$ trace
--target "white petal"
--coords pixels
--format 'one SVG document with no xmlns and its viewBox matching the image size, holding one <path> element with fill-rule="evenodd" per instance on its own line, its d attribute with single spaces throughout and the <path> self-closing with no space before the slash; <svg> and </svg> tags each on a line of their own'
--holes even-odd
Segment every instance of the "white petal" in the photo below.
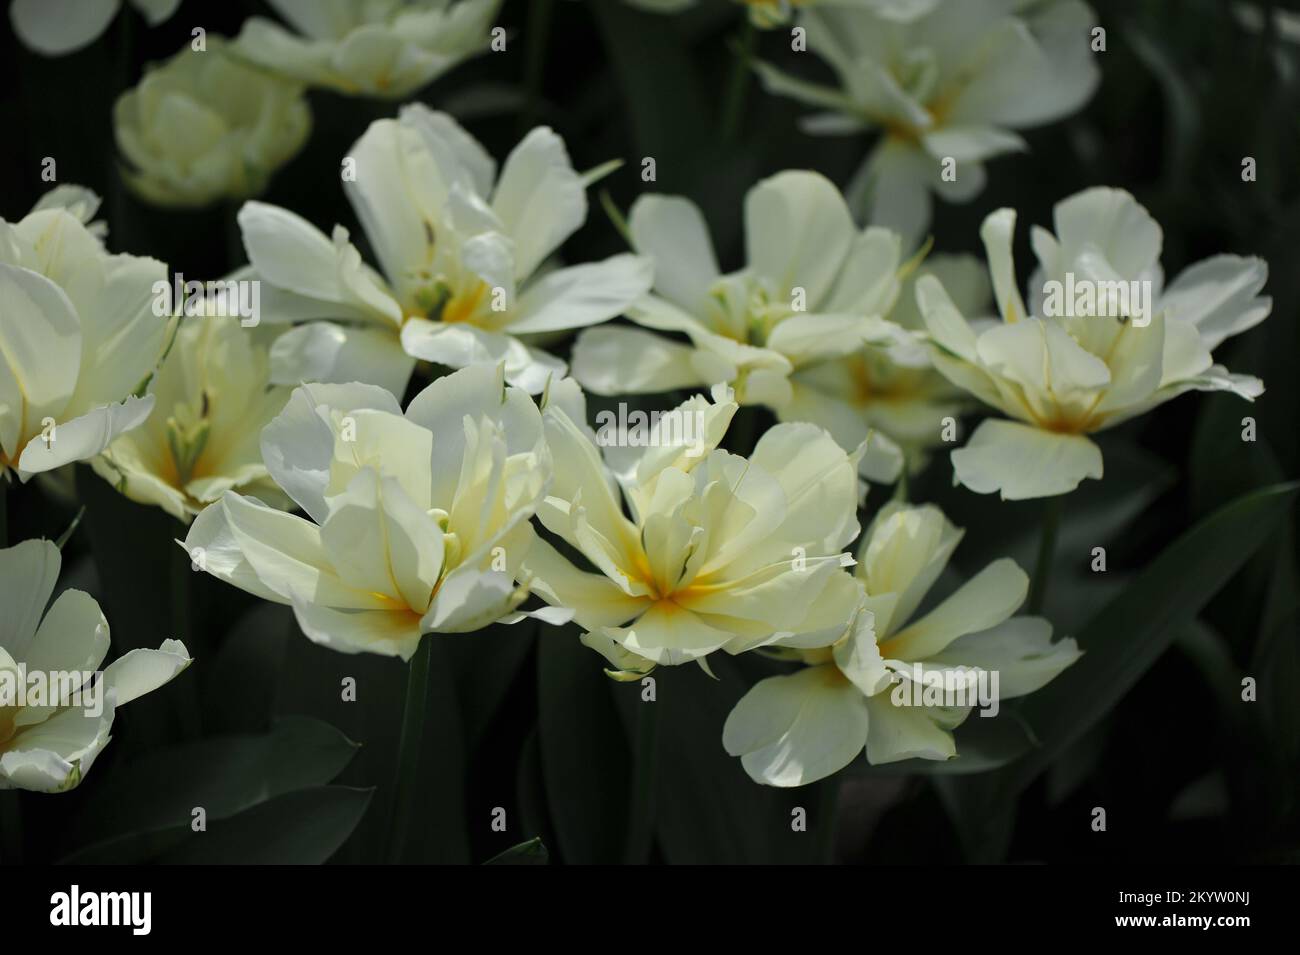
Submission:
<svg viewBox="0 0 1300 955">
<path fill-rule="evenodd" d="M 758 275 L 771 281 L 776 295 L 785 296 L 795 287 L 804 288 L 810 307 L 820 302 L 832 286 L 853 241 L 856 230 L 844 198 L 832 183 L 819 174 L 800 171 L 787 171 L 762 181 L 747 193 L 745 204 L 746 249 L 750 268 Z"/>
<path fill-rule="evenodd" d="M 272 383 L 292 386 L 307 382 L 341 383 L 365 382 L 382 387 L 397 396 L 403 395 L 415 365 L 413 358 L 405 352 L 396 333 L 386 328 L 346 326 L 325 322 L 310 322 L 286 331 L 273 342 L 270 350 Z"/>
<path fill-rule="evenodd" d="M 605 321 L 623 313 L 631 303 L 646 293 L 650 287 L 653 269 L 649 259 L 622 253 L 598 263 L 585 264 L 552 271 L 526 288 L 518 303 L 518 317 L 509 323 L 508 330 L 515 334 L 529 334 L 581 327 Z"/>
<path fill-rule="evenodd" d="M 0 548 L 0 605 L 6 609 L 0 616 L 0 646 L 19 662 L 26 659 L 30 643 L 58 578 L 62 554 L 52 541 L 42 540 L 25 540 L 10 548 Z"/>
<path fill-rule="evenodd" d="M 719 270 L 706 223 L 697 206 L 683 197 L 652 195 L 640 196 L 630 209 L 628 224 L 633 248 L 654 262 L 654 288 L 657 293 L 688 311 L 698 311 L 710 286 L 719 276 Z"/>
<path fill-rule="evenodd" d="M 785 787 L 805 785 L 828 776 L 843 768 L 861 753 L 868 738 L 868 712 L 865 697 L 832 666 L 807 667 L 790 675 L 773 677 L 760 681 L 735 705 L 723 728 L 723 744 L 729 754 L 741 757 L 746 772 L 759 783 Z"/>
<path fill-rule="evenodd" d="M 10 18 L 16 34 L 27 47 L 47 56 L 59 56 L 78 50 L 92 43 L 105 31 L 120 7 L 120 0 L 13 0 L 10 9 Z"/>
<path fill-rule="evenodd" d="M 516 277 L 521 279 L 533 273 L 539 264 L 583 223 L 587 210 L 585 189 L 580 177 L 573 168 L 562 139 L 546 126 L 534 129 L 512 150 L 502 170 L 492 201 L 492 207 L 515 242 Z"/>
<path fill-rule="evenodd" d="M 104 674 L 105 689 L 116 689 L 117 706 L 121 706 L 157 689 L 168 683 L 187 668 L 192 660 L 184 644 L 177 640 L 170 639 L 164 641 L 158 650 L 139 648 L 130 651 L 109 665 Z"/>
<path fill-rule="evenodd" d="M 881 652 L 886 658 L 912 662 L 926 659 L 941 651 L 960 636 L 988 629 L 1008 619 L 1023 602 L 1028 590 L 1029 578 L 1011 558 L 1002 558 L 990 564 L 922 618 L 901 630 L 882 643 Z"/>
<path fill-rule="evenodd" d="M 1100 479 L 1104 473 L 1100 448 L 1085 436 L 1045 431 L 1025 424 L 999 419 L 987 419 L 978 426 L 965 448 L 952 452 L 955 480 L 977 493 L 987 494 L 998 490 L 1003 500 L 1019 500 L 1069 493 L 1085 478 Z"/>
</svg>

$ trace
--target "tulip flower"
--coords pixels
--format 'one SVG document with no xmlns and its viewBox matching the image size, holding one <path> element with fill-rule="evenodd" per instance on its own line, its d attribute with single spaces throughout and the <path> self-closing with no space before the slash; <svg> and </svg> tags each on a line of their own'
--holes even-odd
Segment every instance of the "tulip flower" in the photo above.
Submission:
<svg viewBox="0 0 1300 955">
<path fill-rule="evenodd" d="M 500 369 L 480 365 L 439 379 L 415 396 L 404 415 L 390 392 L 376 386 L 357 383 L 305 385 L 295 390 L 285 408 L 262 432 L 262 458 L 273 479 L 306 512 L 307 518 L 283 512 L 231 490 L 195 518 L 184 544 L 197 568 L 257 596 L 292 607 L 302 631 L 315 642 L 345 653 L 368 652 L 411 659 L 426 632 L 471 632 L 498 621 L 516 623 L 529 588 L 516 584 L 521 562 L 535 535 L 529 521 L 542 498 L 551 471 L 537 407 L 522 390 L 504 387 Z"/>
<path fill-rule="evenodd" d="M 530 343 L 534 336 L 602 322 L 618 314 L 649 288 L 651 264 L 633 255 L 616 255 L 602 262 L 547 270 L 542 264 L 586 218 L 585 178 L 573 170 L 562 140 L 547 127 L 536 128 L 512 151 L 498 177 L 493 159 L 449 116 L 416 104 L 402 108 L 399 120 L 375 121 L 344 160 L 344 186 L 382 268 L 382 275 L 364 264 L 344 228 L 336 226 L 330 239 L 292 212 L 260 203 L 245 204 L 238 217 L 248 257 L 263 283 L 264 320 L 303 322 L 277 339 L 272 353 L 275 382 L 367 380 L 402 395 L 417 358 L 456 368 L 504 363 L 507 382 L 536 394 L 564 375 L 565 363 Z"/>
<path fill-rule="evenodd" d="M 858 352 L 867 341 L 882 344 L 901 341 L 900 330 L 878 317 L 891 308 L 898 294 L 899 238 L 884 229 L 857 230 L 839 190 L 817 172 L 787 171 L 765 180 L 749 191 L 744 208 L 748 266 L 732 274 L 721 274 L 702 215 L 692 203 L 680 197 L 642 196 L 631 209 L 629 228 L 634 248 L 654 262 L 654 291 L 633 304 L 627 315 L 642 328 L 604 327 L 584 331 L 574 348 L 573 375 L 586 390 L 603 395 L 652 392 L 728 384 L 741 404 L 763 404 L 782 414 L 795 398 L 790 376 L 798 370 Z M 689 342 L 673 341 L 653 332 L 681 333 Z"/>
<path fill-rule="evenodd" d="M 0 693 L 0 788 L 55 793 L 77 787 L 109 740 L 116 709 L 168 683 L 192 662 L 183 643 L 166 639 L 158 650 L 132 649 L 100 672 L 110 644 L 109 626 L 96 601 L 83 591 L 67 589 L 45 610 L 58 578 L 61 562 L 60 550 L 48 540 L 27 540 L 0 553 Z"/>
<path fill-rule="evenodd" d="M 800 786 L 828 776 L 849 764 L 865 748 L 868 761 L 876 765 L 908 758 L 943 760 L 958 756 L 952 731 L 971 715 L 978 688 L 993 687 L 993 696 L 980 698 L 992 713 L 998 702 L 1040 689 L 1081 655 L 1069 638 L 1053 643 L 1051 623 L 1041 618 L 1012 616 L 1025 599 L 1029 579 L 1011 559 L 998 559 L 918 619 L 916 609 L 945 568 L 962 535 L 935 507 L 891 503 L 879 512 L 860 545 L 855 576 L 862 588 L 858 614 L 842 636 L 829 647 L 778 651 L 782 657 L 804 663 L 796 672 L 760 680 L 737 704 L 724 725 L 723 744 L 756 781 L 776 786 Z"/>
<path fill-rule="evenodd" d="M 114 134 L 124 163 L 122 178 L 135 193 L 152 204 L 171 207 L 200 207 L 224 198 L 243 199 L 261 193 L 273 173 L 299 151 L 311 130 L 311 113 L 299 87 L 231 57 L 222 37 L 208 37 L 205 50 L 197 51 L 188 46 L 162 64 L 149 68 L 139 85 L 126 91 L 114 105 Z"/>
<path fill-rule="evenodd" d="M 256 497 L 266 503 L 287 508 L 291 503 L 272 481 L 261 457 L 259 438 L 262 429 L 284 408 L 290 389 L 269 385 L 269 349 L 254 329 L 241 327 L 238 318 L 202 314 L 182 319 L 169 352 L 149 385 L 156 406 L 143 426 L 116 439 L 104 453 L 91 461 L 95 471 L 135 502 L 158 506 L 185 523 L 231 488 Z"/>
<path fill-rule="evenodd" d="M 765 433 L 748 459 L 717 448 L 738 405 L 721 385 L 710 402 L 698 395 L 680 406 L 637 444 L 591 436 L 578 402 L 547 404 L 544 427 L 556 470 L 553 483 L 537 514 L 542 526 L 582 556 L 592 569 L 578 567 L 540 536 L 523 562 L 534 591 L 550 604 L 569 609 L 586 632 L 583 642 L 607 656 L 617 676 L 641 674 L 656 666 L 701 661 L 715 650 L 738 653 L 760 646 L 826 646 L 843 632 L 857 605 L 857 587 L 843 567 L 853 562 L 843 549 L 857 534 L 858 483 L 855 460 L 822 430 L 807 424 L 779 424 Z M 603 461 L 596 441 L 608 445 L 609 463 Z"/>
<path fill-rule="evenodd" d="M 874 429 L 899 446 L 912 472 L 924 468 L 930 449 L 944 442 L 944 419 L 957 420 L 972 399 L 935 370 L 925 345 L 910 335 L 885 346 L 868 345 L 849 355 L 801 368 L 791 376 L 792 400 L 777 411 L 781 420 L 808 421 L 827 429 L 845 449 L 857 447 Z M 915 305 L 914 285 L 921 276 L 935 275 L 967 314 L 984 314 L 992 304 L 991 292 L 983 264 L 971 256 L 934 256 L 906 277 L 896 304 L 884 317 L 909 333 L 923 331 L 923 322 Z"/>
<path fill-rule="evenodd" d="M 1027 148 L 1016 131 L 1042 125 L 1075 113 L 1092 95 L 1100 76 L 1089 41 L 1096 15 L 1080 0 L 1049 0 L 1031 7 L 1013 0 L 942 0 L 918 16 L 889 16 L 882 10 L 815 6 L 799 14 L 809 50 L 824 59 L 838 75 L 839 89 L 799 79 L 764 63 L 756 67 L 769 92 L 795 99 L 821 110 L 803 123 L 806 133 L 836 135 L 878 131 L 880 138 L 847 189 L 851 207 L 866 210 L 864 220 L 899 231 L 909 249 L 923 238 L 932 216 L 931 192 L 950 202 L 968 202 L 984 189 L 986 160 Z"/>
<path fill-rule="evenodd" d="M 256 15 L 245 22 L 235 44 L 236 53 L 260 66 L 304 84 L 344 93 L 393 99 L 408 96 L 466 59 L 488 49 L 489 29 L 502 0 L 371 0 L 362 4 L 348 0 L 269 0 L 271 6 L 297 32 L 292 32 L 275 22 Z"/>
<path fill-rule="evenodd" d="M 153 314 L 154 283 L 166 280 L 167 266 L 152 258 L 108 254 L 97 234 L 103 230 L 85 225 L 94 215 L 99 200 L 87 190 L 65 187 L 51 192 L 32 212 L 16 223 L 0 222 L 8 241 L 0 251 L 0 479 L 12 471 L 24 483 L 30 476 L 97 455 L 119 435 L 140 425 L 150 413 L 154 398 L 136 396 L 160 358 L 168 336 L 168 321 Z"/>
<path fill-rule="evenodd" d="M 1222 341 L 1259 323 L 1270 313 L 1271 300 L 1257 296 L 1267 278 L 1266 262 L 1222 254 L 1192 265 L 1164 288 L 1159 259 L 1162 239 L 1159 226 L 1128 192 L 1102 188 L 1085 190 L 1055 206 L 1056 236 L 1037 228 L 1031 238 L 1039 262 L 1028 309 L 1018 290 L 1012 251 L 1015 212 L 1004 208 L 987 217 L 981 230 L 1002 322 L 972 326 L 933 276 L 917 282 L 917 303 L 924 316 L 934 364 L 949 380 L 1014 420 L 988 419 L 980 424 L 965 447 L 952 453 L 956 481 L 979 493 L 999 492 L 1003 499 L 1022 499 L 1067 494 L 1086 478 L 1103 477 L 1102 450 L 1087 436 L 1131 419 L 1188 390 L 1229 391 L 1251 401 L 1263 392 L 1263 382 L 1214 364 L 1211 353 Z"/>
</svg>

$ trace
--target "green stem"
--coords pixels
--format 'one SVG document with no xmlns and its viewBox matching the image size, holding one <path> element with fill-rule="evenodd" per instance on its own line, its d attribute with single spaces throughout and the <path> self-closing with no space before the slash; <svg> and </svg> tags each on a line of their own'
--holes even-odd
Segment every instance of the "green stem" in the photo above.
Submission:
<svg viewBox="0 0 1300 955">
<path fill-rule="evenodd" d="M 1033 615 L 1041 612 L 1045 599 L 1054 556 L 1056 542 L 1064 501 L 1064 495 L 1058 495 L 1048 499 L 1044 506 L 1041 527 L 1040 543 L 1035 572 L 1032 580 L 1028 604 L 1028 612 Z"/>
<path fill-rule="evenodd" d="M 834 864 L 836 860 L 835 843 L 836 824 L 838 812 L 839 782 L 835 776 L 822 781 L 820 789 L 818 815 L 813 821 L 817 829 L 818 862 L 828 864 Z"/>
<path fill-rule="evenodd" d="M 420 641 L 417 649 L 409 664 L 408 682 L 399 742 L 398 763 L 394 784 L 391 825 L 387 855 L 389 863 L 396 864 L 402 861 L 414 800 L 423 741 L 433 636 L 425 635 Z"/>
<path fill-rule="evenodd" d="M 554 0 L 531 0 L 526 27 L 527 37 L 524 70 L 525 105 L 520 117 L 521 133 L 527 130 L 536 122 L 541 98 L 541 89 L 553 10 Z"/>
<path fill-rule="evenodd" d="M 733 142 L 738 135 L 750 81 L 750 64 L 757 47 L 757 31 L 751 19 L 746 15 L 739 39 L 735 45 L 735 57 L 725 96 L 722 114 L 721 131 L 723 142 Z"/>
<path fill-rule="evenodd" d="M 625 861 L 629 864 L 644 864 L 649 861 L 653 840 L 655 813 L 655 794 L 657 771 L 658 725 L 657 702 L 643 700 L 638 707 L 634 773 Z"/>
</svg>

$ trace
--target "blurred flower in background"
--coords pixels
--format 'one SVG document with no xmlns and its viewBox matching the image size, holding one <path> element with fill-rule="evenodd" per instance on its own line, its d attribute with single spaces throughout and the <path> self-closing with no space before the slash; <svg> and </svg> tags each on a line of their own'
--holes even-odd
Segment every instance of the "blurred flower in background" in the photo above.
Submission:
<svg viewBox="0 0 1300 955">
<path fill-rule="evenodd" d="M 406 97 L 467 58 L 487 50 L 489 29 L 502 0 L 292 0 L 267 0 L 272 8 L 298 32 L 294 33 L 272 21 L 257 16 L 247 20 L 235 42 L 234 52 L 258 65 L 310 86 L 327 88 L 350 95 L 396 98 Z"/>
<path fill-rule="evenodd" d="M 192 662 L 183 642 L 166 639 L 158 650 L 133 649 L 99 672 L 110 646 L 109 626 L 96 601 L 83 591 L 67 589 L 45 610 L 57 582 L 62 561 L 58 546 L 47 540 L 29 540 L 0 551 L 0 605 L 6 609 L 0 617 L 0 686 L 7 694 L 36 686 L 31 677 L 46 681 L 42 699 L 22 705 L 0 696 L 0 788 L 53 793 L 72 789 L 80 783 L 110 739 L 116 709 L 168 683 Z"/>
<path fill-rule="evenodd" d="M 1002 322 L 970 324 L 936 277 L 917 282 L 917 301 L 923 314 L 936 367 L 955 384 L 1015 420 L 987 419 L 978 426 L 967 446 L 952 453 L 956 480 L 977 493 L 999 492 L 1004 499 L 1021 499 L 1069 493 L 1085 478 L 1102 478 L 1102 450 L 1085 435 L 1115 426 L 1189 390 L 1230 391 L 1250 401 L 1263 393 L 1263 382 L 1252 376 L 1233 374 L 1213 362 L 1211 351 L 1227 338 L 1255 326 L 1270 313 L 1271 299 L 1257 296 L 1268 276 L 1263 260 L 1221 254 L 1191 266 L 1165 288 L 1159 260 L 1162 242 L 1161 228 L 1132 196 L 1121 190 L 1092 187 L 1055 205 L 1056 235 L 1036 228 L 1031 240 L 1040 265 L 1030 286 L 1030 311 L 1018 291 L 1012 249 L 1016 212 L 1006 208 L 987 216 L 981 230 Z M 1093 291 L 1091 301 L 1062 291 L 1076 288 Z M 1046 294 L 1052 282 L 1060 302 Z"/>
<path fill-rule="evenodd" d="M 114 132 L 123 162 L 122 177 L 129 187 L 144 200 L 162 206 L 199 207 L 224 199 L 242 199 L 261 193 L 273 173 L 301 149 L 311 129 L 311 113 L 299 86 L 228 56 L 229 47 L 221 37 L 206 37 L 206 48 L 198 51 L 189 45 L 160 65 L 147 67 L 141 82 L 118 98 L 114 108 Z"/>
<path fill-rule="evenodd" d="M 86 227 L 98 208 L 98 199 L 88 190 L 67 186 L 51 191 L 24 219 L 12 224 L 0 220 L 0 406 L 0 478 L 14 470 L 21 479 L 99 454 L 115 437 L 143 423 L 153 406 L 153 398 L 138 395 L 161 356 L 168 337 L 168 321 L 153 314 L 154 285 L 167 279 L 166 264 L 150 258 L 108 253 L 101 242 L 102 226 Z"/>
<path fill-rule="evenodd" d="M 122 7 L 121 0 L 11 0 L 10 18 L 16 34 L 28 48 L 47 56 L 60 56 L 88 46 L 102 35 Z M 156 26 L 170 18 L 180 5 L 181 0 L 129 0 L 130 4 L 142 15 L 150 26 Z"/>
<path fill-rule="evenodd" d="M 199 314 L 181 319 L 173 343 L 148 388 L 156 404 L 145 425 L 115 440 L 92 464 L 96 472 L 135 502 L 158 506 L 184 523 L 231 488 L 277 506 L 289 508 L 293 503 L 275 486 L 261 458 L 260 437 L 263 427 L 282 410 L 289 396 L 289 388 L 270 386 L 268 344 L 260 330 L 241 327 L 238 317 Z"/>
<path fill-rule="evenodd" d="M 906 20 L 869 9 L 813 7 L 800 14 L 799 24 L 807 30 L 807 49 L 826 60 L 840 79 L 838 89 L 802 80 L 766 64 L 757 64 L 758 73 L 769 92 L 791 97 L 821 110 L 803 122 L 804 132 L 824 136 L 879 131 L 879 140 L 846 190 L 851 207 L 871 223 L 899 231 L 908 250 L 922 240 L 931 221 L 933 192 L 948 202 L 967 202 L 983 191 L 986 160 L 1027 147 L 1014 130 L 1038 126 L 1074 113 L 1091 97 L 1100 79 L 1088 33 L 1097 18 L 1082 0 L 945 0 L 923 14 Z"/>
</svg>

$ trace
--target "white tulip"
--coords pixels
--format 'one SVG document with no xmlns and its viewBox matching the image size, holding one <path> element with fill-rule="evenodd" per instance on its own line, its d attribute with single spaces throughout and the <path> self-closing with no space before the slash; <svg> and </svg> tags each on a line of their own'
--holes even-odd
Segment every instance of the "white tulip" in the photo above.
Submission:
<svg viewBox="0 0 1300 955">
<path fill-rule="evenodd" d="M 99 454 L 115 437 L 140 425 L 150 413 L 154 399 L 135 397 L 163 353 L 168 333 L 168 319 L 154 316 L 154 283 L 166 280 L 166 265 L 151 258 L 109 254 L 95 233 L 103 230 L 85 224 L 94 214 L 99 200 L 86 190 L 65 187 L 53 192 L 17 224 L 0 221 L 0 479 L 11 470 L 21 479 Z"/>
<path fill-rule="evenodd" d="M 725 276 L 719 270 L 707 228 L 697 207 L 680 197 L 644 196 L 631 209 L 629 227 L 634 248 L 654 262 L 654 290 L 627 310 L 630 318 L 647 330 L 684 334 L 687 344 L 639 329 L 605 327 L 584 331 L 574 348 L 573 374 L 584 388 L 599 395 L 641 393 L 729 384 L 741 404 L 763 404 L 782 414 L 795 398 L 790 375 L 801 369 L 858 352 L 866 342 L 896 343 L 904 339 L 899 329 L 878 317 L 891 309 L 898 293 L 899 239 L 885 229 L 856 229 L 841 193 L 816 172 L 786 171 L 761 182 L 749 191 L 744 208 L 748 266 Z"/>
<path fill-rule="evenodd" d="M 942 0 L 918 17 L 890 17 L 876 10 L 814 7 L 800 14 L 809 50 L 827 61 L 839 77 L 840 89 L 805 81 L 761 63 L 757 68 L 768 91 L 802 101 L 823 111 L 805 120 L 804 131 L 814 134 L 880 133 L 879 141 L 847 189 L 852 207 L 867 210 L 866 221 L 897 230 L 910 248 L 924 237 L 932 215 L 931 192 L 950 202 L 968 202 L 983 190 L 986 160 L 1026 148 L 1016 130 L 1042 125 L 1076 112 L 1091 96 L 1101 76 L 1090 43 L 1095 14 L 1082 0 L 1047 0 L 1028 10 L 1023 0 Z"/>
<path fill-rule="evenodd" d="M 853 561 L 842 549 L 858 533 L 856 462 L 822 430 L 807 424 L 779 424 L 766 432 L 748 459 L 716 448 L 738 406 L 724 388 L 718 387 L 712 404 L 698 396 L 681 405 L 674 419 L 662 418 L 644 447 L 610 446 L 607 467 L 584 421 L 580 402 L 552 400 L 545 409 L 545 425 L 556 477 L 537 515 L 545 528 L 583 555 L 596 572 L 577 568 L 546 540 L 539 538 L 523 563 L 535 592 L 553 605 L 568 608 L 588 632 L 583 641 L 609 658 L 615 670 L 641 674 L 655 665 L 699 661 L 718 649 L 734 654 L 760 646 L 825 646 L 841 634 L 855 610 L 858 589 L 843 568 Z M 688 422 L 689 433 L 667 421 Z"/>
<path fill-rule="evenodd" d="M 104 453 L 91 461 L 95 471 L 135 502 L 158 506 L 185 523 L 231 488 L 280 507 L 291 505 L 271 479 L 261 457 L 259 437 L 264 426 L 284 408 L 290 389 L 269 385 L 269 348 L 255 329 L 241 327 L 238 317 L 196 315 L 182 319 L 169 352 L 149 385 L 156 406 L 143 426 L 116 439 Z"/>
<path fill-rule="evenodd" d="M 166 639 L 158 650 L 134 649 L 99 671 L 109 648 L 109 627 L 96 601 L 83 591 L 67 589 L 45 610 L 60 573 L 61 557 L 58 547 L 48 540 L 30 540 L 0 551 L 0 697 L 0 788 L 60 793 L 78 785 L 109 740 L 116 709 L 170 681 L 192 662 L 183 643 Z"/>
<path fill-rule="evenodd" d="M 47 56 L 60 56 L 83 48 L 100 37 L 121 9 L 121 0 L 11 0 L 10 18 L 16 34 L 26 47 Z M 144 17 L 149 26 L 156 26 L 170 18 L 179 6 L 182 0 L 130 0 L 131 5 Z"/>
<path fill-rule="evenodd" d="M 408 96 L 469 57 L 488 50 L 489 29 L 502 0 L 366 0 L 268 0 L 277 13 L 298 32 L 294 33 L 263 17 L 247 19 L 237 39 L 235 52 L 265 68 L 309 85 L 335 90 L 346 94 L 393 98 Z"/>
<path fill-rule="evenodd" d="M 865 748 L 869 763 L 882 764 L 907 758 L 948 759 L 958 755 L 951 731 L 970 715 L 972 705 L 915 705 L 912 682 L 942 681 L 971 695 L 980 679 L 996 688 L 995 702 L 1034 692 L 1075 661 L 1081 654 L 1072 638 L 1052 643 L 1050 622 L 1040 618 L 1011 616 L 1025 599 L 1029 579 L 1011 559 L 997 560 L 920 618 L 912 620 L 925 594 L 940 576 L 962 535 L 934 506 L 913 507 L 893 502 L 881 510 L 860 545 L 855 575 L 862 588 L 859 617 L 832 647 L 784 653 L 808 665 L 793 673 L 761 680 L 739 702 L 724 725 L 724 746 L 756 781 L 778 786 L 800 786 L 825 777 L 848 765 Z"/>
<path fill-rule="evenodd" d="M 1227 338 L 1260 323 L 1271 310 L 1271 299 L 1257 296 L 1268 276 L 1263 260 L 1221 254 L 1191 266 L 1165 288 L 1159 260 L 1162 238 L 1159 226 L 1127 192 L 1096 187 L 1059 202 L 1055 211 L 1056 235 L 1035 228 L 1031 240 L 1039 261 L 1027 307 L 1018 290 L 1012 251 L 1016 214 L 1007 208 L 989 215 L 981 230 L 1002 322 L 969 324 L 937 278 L 927 277 L 917 284 L 917 302 L 923 314 L 936 367 L 955 384 L 1015 420 L 987 419 L 979 425 L 966 447 L 952 453 L 956 480 L 978 493 L 998 492 L 1006 500 L 1068 494 L 1085 478 L 1102 478 L 1102 454 L 1087 435 L 1115 426 L 1189 390 L 1227 390 L 1251 401 L 1263 392 L 1263 383 L 1254 377 L 1232 374 L 1213 362 L 1211 351 Z"/>
<path fill-rule="evenodd" d="M 481 365 L 438 379 L 416 396 L 403 414 L 389 391 L 366 383 L 305 385 L 295 390 L 286 407 L 262 432 L 263 460 L 273 479 L 307 514 L 306 520 L 230 491 L 196 518 L 184 543 L 196 567 L 261 598 L 292 606 L 301 629 L 314 642 L 345 653 L 368 652 L 411 659 L 423 633 L 467 631 L 524 618 L 516 609 L 527 597 L 527 584 L 517 585 L 520 564 L 535 536 L 529 520 L 541 500 L 551 471 L 538 409 L 524 391 L 505 387 L 499 369 Z"/>
<path fill-rule="evenodd" d="M 125 164 L 122 170 L 123 180 L 139 197 L 160 206 L 197 207 L 225 198 L 242 199 L 262 192 L 272 174 L 299 151 L 311 130 L 311 113 L 300 87 L 233 58 L 222 37 L 208 37 L 206 50 L 197 51 L 187 46 L 165 63 L 149 67 L 140 83 L 120 96 L 114 107 L 114 134 Z"/>
<path fill-rule="evenodd" d="M 382 275 L 363 263 L 346 230 L 338 225 L 330 238 L 290 211 L 256 202 L 245 204 L 238 217 L 248 257 L 263 283 L 264 320 L 303 322 L 277 340 L 272 351 L 275 382 L 360 380 L 380 384 L 401 396 L 418 358 L 454 368 L 504 364 L 507 381 L 536 395 L 564 374 L 565 363 L 528 343 L 531 336 L 595 324 L 619 314 L 650 287 L 651 263 L 630 254 L 616 255 L 602 262 L 548 270 L 543 263 L 586 218 L 586 180 L 573 169 L 562 140 L 548 128 L 536 128 L 512 151 L 498 177 L 494 160 L 449 116 L 414 103 L 401 109 L 400 119 L 375 121 L 344 160 L 344 187 L 382 268 Z"/>
</svg>

